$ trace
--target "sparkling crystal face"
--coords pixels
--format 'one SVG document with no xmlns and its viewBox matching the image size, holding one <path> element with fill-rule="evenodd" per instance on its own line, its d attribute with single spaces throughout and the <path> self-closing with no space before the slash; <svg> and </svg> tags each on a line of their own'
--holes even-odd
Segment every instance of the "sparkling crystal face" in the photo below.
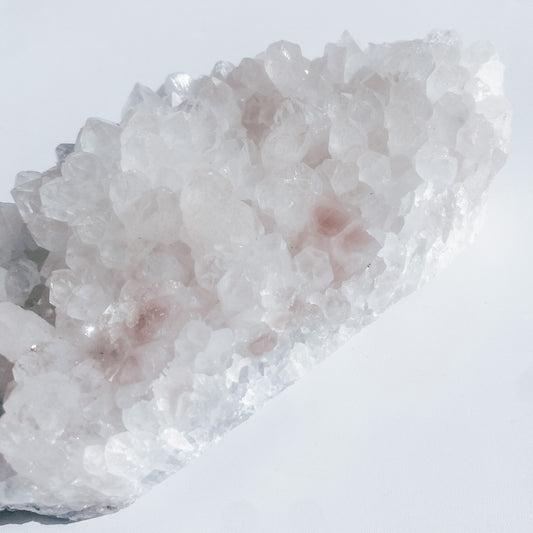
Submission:
<svg viewBox="0 0 533 533">
<path fill-rule="evenodd" d="M 118 509 L 200 453 L 204 447 L 243 420 L 401 296 L 413 290 L 471 234 L 490 181 L 506 159 L 511 111 L 502 93 L 502 67 L 491 46 L 481 42 L 465 49 L 454 32 L 435 32 L 422 40 L 359 47 L 347 33 L 337 44 L 328 44 L 322 57 L 309 61 L 295 44 L 277 41 L 255 59 L 246 58 L 237 66 L 218 62 L 210 75 L 194 80 L 182 73 L 169 76 L 157 93 L 137 84 L 126 103 L 120 124 L 89 118 L 75 142 L 57 147 L 57 164 L 47 172 L 20 172 L 13 193 L 15 204 L 0 204 L 0 508 L 26 509 L 77 520 Z"/>
</svg>

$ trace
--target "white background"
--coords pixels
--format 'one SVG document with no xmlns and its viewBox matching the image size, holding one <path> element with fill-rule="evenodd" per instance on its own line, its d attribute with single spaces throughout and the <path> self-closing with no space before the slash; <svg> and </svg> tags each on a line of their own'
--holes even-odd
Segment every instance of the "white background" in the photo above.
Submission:
<svg viewBox="0 0 533 533">
<path fill-rule="evenodd" d="M 207 73 L 218 58 L 234 62 L 263 50 L 271 42 L 281 38 L 298 42 L 309 58 L 321 54 L 324 42 L 336 40 L 346 28 L 362 43 L 421 37 L 434 28 L 456 28 L 467 43 L 481 38 L 493 41 L 507 67 L 506 92 L 514 107 L 513 141 L 511 157 L 492 187 L 485 225 L 477 241 L 431 283 L 395 306 L 340 351 L 226 437 L 210 451 L 130 507 L 116 514 L 70 525 L 37 523 L 30 515 L 0 513 L 2 532 L 44 532 L 272 533 L 355 532 L 390 533 L 530 533 L 533 529 L 533 186 L 531 177 L 533 76 L 532 65 L 533 1 L 525 0 L 370 1 L 366 2 L 332 0 L 291 2 L 276 0 L 260 3 L 242 1 L 0 0 L 0 201 L 7 201 L 15 173 L 22 169 L 44 170 L 53 164 L 55 144 L 72 141 L 88 115 L 117 120 L 128 93 L 136 80 L 157 89 L 168 72 L 184 71 L 196 76 Z"/>
</svg>

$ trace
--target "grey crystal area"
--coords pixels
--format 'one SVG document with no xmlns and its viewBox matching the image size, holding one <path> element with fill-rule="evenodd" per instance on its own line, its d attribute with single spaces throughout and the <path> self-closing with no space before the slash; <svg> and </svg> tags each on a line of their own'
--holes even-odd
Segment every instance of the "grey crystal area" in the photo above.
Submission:
<svg viewBox="0 0 533 533">
<path fill-rule="evenodd" d="M 510 107 L 503 94 L 503 67 L 490 44 L 478 43 L 464 48 L 455 32 L 434 32 L 424 39 L 360 47 L 347 33 L 315 60 L 305 58 L 296 44 L 281 41 L 236 66 L 218 62 L 209 76 L 193 79 L 181 73 L 170 75 L 157 92 L 137 84 L 126 102 L 119 125 L 90 117 L 73 144 L 59 145 L 56 165 L 45 172 L 21 172 L 12 192 L 15 204 L 0 204 L 0 509 L 26 510 L 77 520 L 120 509 L 199 454 L 204 448 L 246 418 L 402 296 L 415 289 L 473 235 L 491 179 L 506 160 L 510 131 Z"/>
<path fill-rule="evenodd" d="M 75 144 L 64 143 L 60 143 L 56 148 L 56 155 L 57 161 L 59 164 L 63 162 L 69 154 L 73 152 L 75 148 Z"/>
<path fill-rule="evenodd" d="M 44 280 L 41 275 L 40 270 L 48 255 L 48 250 L 38 247 L 23 221 L 17 208 L 14 204 L 0 203 L 0 300 L 7 300 L 19 305 L 24 305 L 31 294 Z"/>
<path fill-rule="evenodd" d="M 8 386 L 13 380 L 12 368 L 13 366 L 11 362 L 1 355 L 0 356 L 0 417 L 3 413 L 3 403 L 4 397 L 7 393 Z"/>
</svg>

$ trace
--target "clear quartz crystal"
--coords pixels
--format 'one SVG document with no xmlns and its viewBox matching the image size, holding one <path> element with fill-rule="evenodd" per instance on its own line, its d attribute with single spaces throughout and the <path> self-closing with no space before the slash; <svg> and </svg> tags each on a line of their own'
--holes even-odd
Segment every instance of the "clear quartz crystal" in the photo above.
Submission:
<svg viewBox="0 0 533 533">
<path fill-rule="evenodd" d="M 305 59 L 298 45 L 283 41 L 272 44 L 255 59 L 245 58 L 237 67 L 220 61 L 210 75 L 194 80 L 185 74 L 171 74 L 157 92 L 137 84 L 126 103 L 120 124 L 90 118 L 74 143 L 57 147 L 57 165 L 45 172 L 20 172 L 13 193 L 15 204 L 0 204 L 0 509 L 22 509 L 78 520 L 115 510 L 128 504 L 154 484 L 176 470 L 300 376 L 397 299 L 415 289 L 473 232 L 490 180 L 505 162 L 510 132 L 510 108 L 502 93 L 503 68 L 490 44 L 480 42 L 464 49 L 455 32 L 432 32 L 426 39 L 360 47 L 346 32 L 337 44 L 327 44 L 323 58 Z"/>
</svg>

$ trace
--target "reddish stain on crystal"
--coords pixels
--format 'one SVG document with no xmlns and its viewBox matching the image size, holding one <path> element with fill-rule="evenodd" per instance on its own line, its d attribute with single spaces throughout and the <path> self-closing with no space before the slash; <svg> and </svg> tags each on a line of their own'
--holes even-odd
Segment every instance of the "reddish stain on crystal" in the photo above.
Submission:
<svg viewBox="0 0 533 533">
<path fill-rule="evenodd" d="M 315 207 L 314 214 L 314 219 L 316 226 L 317 232 L 322 235 L 328 236 L 332 236 L 336 235 L 342 231 L 349 221 L 349 217 L 348 214 L 333 206 L 323 205 Z"/>
<path fill-rule="evenodd" d="M 277 335 L 274 331 L 270 331 L 270 332 L 263 334 L 249 345 L 249 349 L 251 353 L 258 356 L 270 351 L 276 346 L 277 342 Z"/>
<path fill-rule="evenodd" d="M 373 239 L 366 231 L 358 227 L 356 227 L 346 232 L 346 234 L 342 236 L 341 245 L 344 250 L 348 252 L 354 252 L 359 251 L 367 246 Z"/>
<path fill-rule="evenodd" d="M 134 327 L 135 337 L 137 341 L 141 344 L 151 341 L 156 335 L 163 321 L 167 318 L 168 314 L 167 310 L 155 304 L 149 304 L 139 315 L 139 317 Z"/>
</svg>

